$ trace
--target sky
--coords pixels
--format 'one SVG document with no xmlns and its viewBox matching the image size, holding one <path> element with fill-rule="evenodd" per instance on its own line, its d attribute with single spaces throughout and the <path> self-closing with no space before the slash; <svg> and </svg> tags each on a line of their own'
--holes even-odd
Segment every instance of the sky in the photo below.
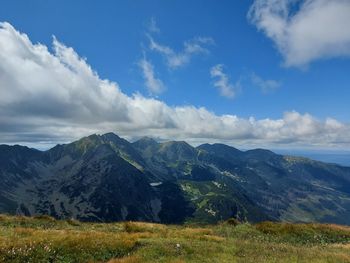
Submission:
<svg viewBox="0 0 350 263">
<path fill-rule="evenodd" d="M 280 149 L 350 151 L 350 17 L 350 0 L 261 0 L 219 1 L 209 0 L 165 1 L 159 0 L 137 1 L 56 1 L 36 0 L 30 1 L 2 0 L 0 11 L 0 143 L 26 145 L 38 148 L 47 148 L 59 143 L 65 143 L 93 133 L 113 132 L 132 141 L 146 135 L 161 140 L 185 140 L 194 145 L 206 142 L 221 142 L 241 148 L 254 147 Z"/>
</svg>

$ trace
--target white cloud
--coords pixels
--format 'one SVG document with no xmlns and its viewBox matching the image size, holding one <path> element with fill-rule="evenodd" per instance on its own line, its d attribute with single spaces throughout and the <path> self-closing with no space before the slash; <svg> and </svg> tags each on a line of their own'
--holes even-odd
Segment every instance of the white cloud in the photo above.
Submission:
<svg viewBox="0 0 350 263">
<path fill-rule="evenodd" d="M 193 55 L 204 53 L 204 54 L 209 53 L 209 50 L 205 47 L 214 43 L 213 38 L 199 37 L 194 38 L 191 40 L 185 41 L 183 50 L 179 52 L 175 52 L 172 48 L 160 44 L 153 39 L 149 34 L 148 37 L 150 42 L 149 47 L 150 49 L 159 53 L 165 58 L 167 66 L 172 69 L 176 69 L 189 63 Z"/>
<path fill-rule="evenodd" d="M 148 25 L 148 31 L 152 33 L 160 33 L 160 30 L 158 26 L 157 25 L 156 19 L 153 16 L 150 20 L 150 21 Z"/>
<path fill-rule="evenodd" d="M 235 115 L 217 115 L 202 107 L 186 106 L 170 106 L 159 100 L 152 98 L 146 98 L 139 94 L 128 96 L 121 91 L 117 83 L 102 79 L 98 75 L 75 51 L 54 39 L 52 54 L 43 44 L 33 44 L 26 35 L 18 32 L 9 23 L 0 23 L 0 143 L 21 143 L 29 145 L 38 144 L 48 145 L 70 141 L 92 133 L 115 132 L 121 136 L 134 137 L 146 135 L 166 139 L 185 140 L 194 143 L 219 141 L 237 145 L 267 147 L 284 144 L 290 146 L 337 147 L 349 148 L 350 144 L 350 126 L 333 119 L 319 120 L 308 114 L 302 114 L 295 112 L 286 112 L 281 119 L 270 119 L 240 118 Z"/>
<path fill-rule="evenodd" d="M 248 17 L 251 22 L 255 24 L 257 28 L 265 33 L 268 37 L 274 41 L 279 51 L 283 55 L 286 66 L 293 66 L 302 67 L 316 60 L 337 57 L 350 57 L 350 26 L 350 1 L 346 0 L 256 0 L 249 10 Z"/>
<path fill-rule="evenodd" d="M 151 94 L 159 94 L 164 91 L 165 87 L 165 86 L 161 80 L 155 76 L 154 68 L 151 62 L 147 61 L 145 57 L 144 58 L 140 60 L 138 64 L 142 70 L 143 76 L 145 80 L 145 84 Z"/>
<path fill-rule="evenodd" d="M 253 84 L 260 88 L 263 93 L 267 93 L 271 92 L 275 90 L 281 86 L 281 83 L 278 81 L 270 79 L 263 79 L 259 76 L 257 74 L 253 73 L 251 76 L 251 80 Z"/>
<path fill-rule="evenodd" d="M 217 64 L 211 68 L 210 73 L 211 77 L 216 79 L 214 82 L 214 86 L 218 88 L 221 96 L 223 96 L 229 98 L 234 98 L 236 92 L 240 87 L 239 81 L 238 83 L 232 84 L 230 83 L 229 78 L 224 72 L 224 66 L 221 64 Z"/>
</svg>

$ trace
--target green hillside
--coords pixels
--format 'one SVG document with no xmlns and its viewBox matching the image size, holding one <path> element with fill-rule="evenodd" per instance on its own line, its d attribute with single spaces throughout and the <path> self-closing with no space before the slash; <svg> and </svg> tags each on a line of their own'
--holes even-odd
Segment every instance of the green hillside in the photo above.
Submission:
<svg viewBox="0 0 350 263">
<path fill-rule="evenodd" d="M 1 215 L 0 220 L 0 262 L 108 262 L 113 263 L 122 262 L 126 263 L 149 262 L 260 262 L 350 262 L 350 227 L 337 225 L 315 224 L 296 224 L 264 222 L 257 224 L 237 224 L 237 220 L 231 220 L 213 225 L 166 225 L 150 223 L 132 222 L 106 223 L 85 223 L 73 220 L 56 220 L 48 216 L 34 217 L 17 217 Z"/>
</svg>

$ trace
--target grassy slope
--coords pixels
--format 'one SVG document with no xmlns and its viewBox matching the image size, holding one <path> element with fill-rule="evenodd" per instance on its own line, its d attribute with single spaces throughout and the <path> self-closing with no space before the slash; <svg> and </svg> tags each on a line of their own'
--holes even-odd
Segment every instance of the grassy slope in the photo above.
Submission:
<svg viewBox="0 0 350 263">
<path fill-rule="evenodd" d="M 48 217 L 33 218 L 21 217 L 12 217 L 2 215 L 0 219 L 0 262 L 130 262 L 264 262 L 350 262 L 350 228 L 336 225 L 304 224 L 260 223 L 256 225 L 242 224 L 234 226 L 227 223 L 210 226 L 178 226 L 131 222 L 106 224 L 100 223 L 83 223 L 75 221 L 57 221 Z"/>
</svg>

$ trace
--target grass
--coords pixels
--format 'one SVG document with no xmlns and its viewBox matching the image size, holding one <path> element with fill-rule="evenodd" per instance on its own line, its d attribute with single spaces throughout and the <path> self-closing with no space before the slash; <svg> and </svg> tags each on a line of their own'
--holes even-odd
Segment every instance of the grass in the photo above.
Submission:
<svg viewBox="0 0 350 263">
<path fill-rule="evenodd" d="M 31 218 L 0 215 L 0 262 L 98 262 L 121 263 L 160 262 L 257 262 L 350 262 L 350 228 L 344 226 L 316 224 L 295 224 L 264 222 L 256 225 L 240 224 L 234 220 L 220 224 L 207 226 L 189 225 L 179 226 L 137 222 L 105 223 L 84 223 L 73 220 L 58 220 L 45 216 Z"/>
</svg>

